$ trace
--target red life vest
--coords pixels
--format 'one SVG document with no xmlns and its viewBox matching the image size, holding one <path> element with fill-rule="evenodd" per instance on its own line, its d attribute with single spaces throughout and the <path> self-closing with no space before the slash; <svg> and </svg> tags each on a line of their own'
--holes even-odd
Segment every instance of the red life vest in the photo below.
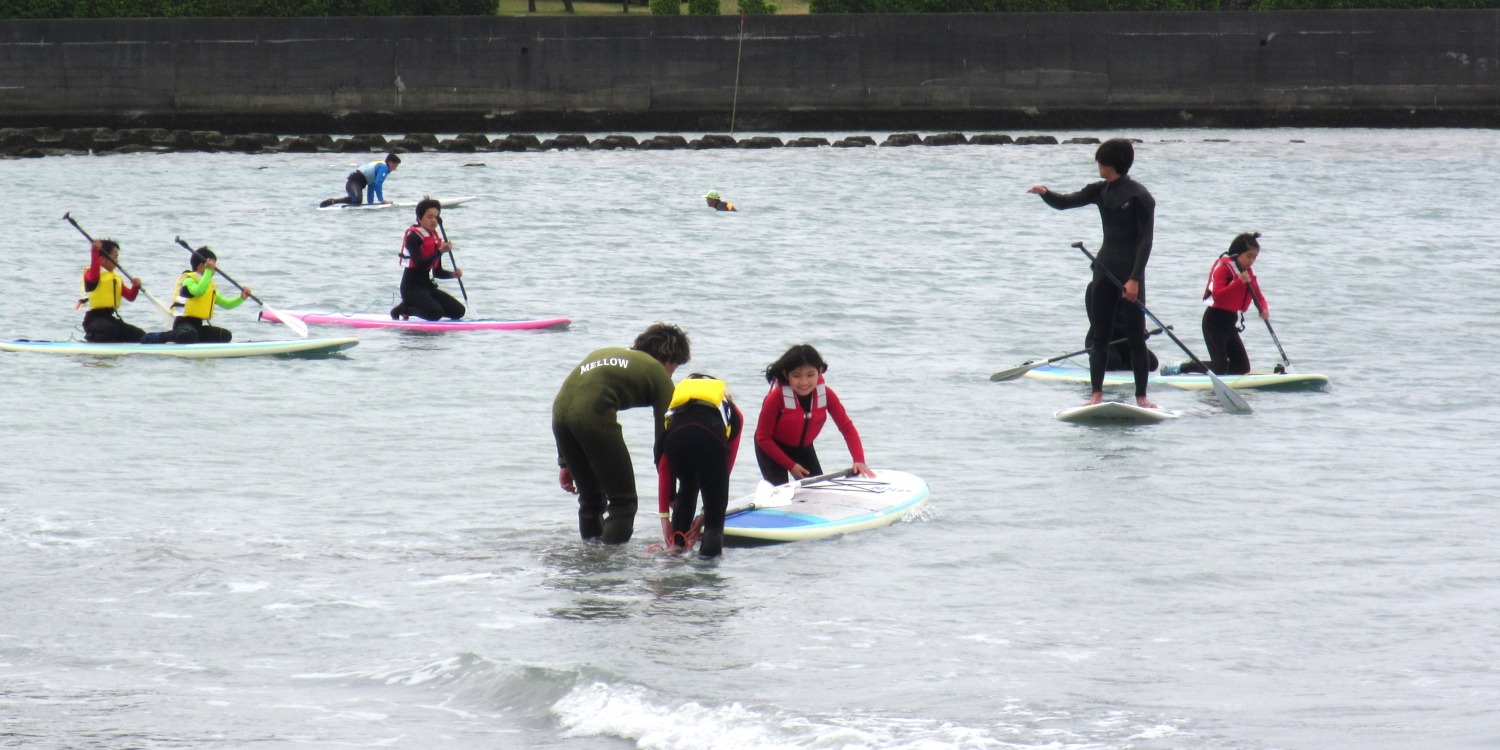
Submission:
<svg viewBox="0 0 1500 750">
<path fill-rule="evenodd" d="M 1229 256 L 1223 256 L 1217 259 L 1210 272 L 1203 296 L 1205 306 L 1243 314 L 1255 299 L 1264 310 L 1267 304 L 1259 289 L 1257 280 L 1252 270 L 1246 269 L 1250 275 L 1250 283 L 1246 284 L 1239 279 L 1240 270 L 1236 258 Z"/>
<path fill-rule="evenodd" d="M 804 412 L 795 391 L 788 385 L 772 386 L 772 394 L 779 389 L 781 398 L 781 408 L 774 421 L 772 437 L 783 444 L 800 447 L 808 444 L 816 438 L 827 418 L 828 403 L 827 388 L 821 375 L 817 385 L 811 396 L 810 410 Z"/>
<path fill-rule="evenodd" d="M 401 266 L 407 268 L 429 268 L 439 255 L 438 248 L 441 242 L 438 236 L 426 230 L 419 225 L 413 225 L 406 230 L 399 253 L 399 261 Z M 409 253 L 407 247 L 407 239 L 414 233 L 422 239 L 422 245 L 417 258 L 413 258 Z"/>
</svg>

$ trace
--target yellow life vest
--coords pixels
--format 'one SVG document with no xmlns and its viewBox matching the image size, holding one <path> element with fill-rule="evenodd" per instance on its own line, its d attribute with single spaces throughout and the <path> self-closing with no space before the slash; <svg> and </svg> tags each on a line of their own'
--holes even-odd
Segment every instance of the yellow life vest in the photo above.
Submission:
<svg viewBox="0 0 1500 750">
<path fill-rule="evenodd" d="M 732 417 L 731 399 L 725 382 L 714 378 L 689 378 L 684 380 L 675 387 L 667 416 L 667 426 L 670 427 L 671 419 L 677 409 L 694 401 L 700 402 L 718 410 L 722 416 L 727 438 L 731 432 L 730 421 Z"/>
<path fill-rule="evenodd" d="M 104 270 L 101 266 L 98 283 L 92 291 L 86 291 L 86 299 L 89 309 L 114 309 L 120 306 L 122 299 L 122 292 L 123 280 L 115 270 Z"/>
<path fill-rule="evenodd" d="M 176 282 L 176 297 L 172 306 L 175 314 L 209 321 L 212 316 L 217 293 L 215 284 L 211 279 L 205 293 L 197 297 L 192 297 L 187 291 L 183 283 L 190 278 L 197 279 L 201 277 L 194 271 L 185 271 L 178 278 Z"/>
</svg>

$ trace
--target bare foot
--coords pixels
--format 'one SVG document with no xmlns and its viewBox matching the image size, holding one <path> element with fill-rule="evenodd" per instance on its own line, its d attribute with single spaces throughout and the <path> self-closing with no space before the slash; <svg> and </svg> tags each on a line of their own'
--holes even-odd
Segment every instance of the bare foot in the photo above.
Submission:
<svg viewBox="0 0 1500 750">
<path fill-rule="evenodd" d="M 1153 409 L 1160 408 L 1145 397 L 1141 397 L 1137 397 L 1137 402 L 1138 406 L 1145 408 Z"/>
<path fill-rule="evenodd" d="M 1091 397 L 1086 403 L 1085 406 L 1096 405 L 1102 402 L 1103 398 L 1102 392 L 1094 392 Z"/>
</svg>

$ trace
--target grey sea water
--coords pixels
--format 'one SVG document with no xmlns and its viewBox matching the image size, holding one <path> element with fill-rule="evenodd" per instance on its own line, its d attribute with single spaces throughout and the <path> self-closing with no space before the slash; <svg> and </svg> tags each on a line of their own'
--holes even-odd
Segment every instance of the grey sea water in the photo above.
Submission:
<svg viewBox="0 0 1500 750">
<path fill-rule="evenodd" d="M 990 372 L 1081 347 L 1087 263 L 1070 242 L 1099 243 L 1096 211 L 1054 212 L 1024 190 L 1035 183 L 1071 191 L 1094 179 L 1091 146 L 411 155 L 388 182 L 387 197 L 478 195 L 445 216 L 477 315 L 492 317 L 572 316 L 567 332 L 424 335 L 361 331 L 362 344 L 340 359 L 176 361 L 0 355 L 0 746 L 36 748 L 951 748 L 1476 748 L 1500 746 L 1499 410 L 1493 398 L 1500 288 L 1495 202 L 1500 146 L 1493 131 L 1173 130 L 1123 132 L 1140 140 L 1135 174 L 1160 204 L 1148 296 L 1153 310 L 1201 349 L 1199 293 L 1212 260 L 1238 231 L 1264 231 L 1258 270 L 1294 370 L 1330 375 L 1328 392 L 1246 393 L 1253 415 L 1226 415 L 1209 395 L 1158 388 L 1152 398 L 1186 417 L 1156 427 L 1091 429 L 1057 423 L 1051 413 L 1082 401 L 1086 389 L 1031 381 L 989 383 Z M 754 422 L 766 365 L 793 342 L 816 344 L 876 466 L 921 474 L 933 488 L 929 509 L 890 528 L 817 542 L 731 551 L 716 562 L 648 553 L 657 534 L 647 498 L 631 545 L 609 550 L 577 542 L 572 498 L 557 488 L 549 403 L 564 374 L 594 347 L 624 344 L 654 320 L 678 322 L 693 335 L 695 369 L 727 378 Z M 215 247 L 224 268 L 276 307 L 384 311 L 392 305 L 405 212 L 315 212 L 357 160 L 349 156 L 175 154 L 0 161 L 0 193 L 18 221 L 0 263 L 0 339 L 81 337 L 73 304 L 87 247 L 61 215 L 123 243 L 122 263 L 162 296 L 186 260 L 172 237 Z M 245 341 L 290 337 L 246 306 L 215 318 Z M 643 495 L 652 496 L 648 413 L 625 415 Z M 1277 351 L 1254 319 L 1245 334 L 1255 364 L 1270 367 Z M 744 210 L 732 216 L 706 210 L 700 196 L 715 187 Z M 835 430 L 819 440 L 826 466 L 848 460 Z M 756 476 L 747 448 L 733 486 L 748 494 Z M 140 301 L 125 316 L 148 330 L 160 324 Z"/>
</svg>

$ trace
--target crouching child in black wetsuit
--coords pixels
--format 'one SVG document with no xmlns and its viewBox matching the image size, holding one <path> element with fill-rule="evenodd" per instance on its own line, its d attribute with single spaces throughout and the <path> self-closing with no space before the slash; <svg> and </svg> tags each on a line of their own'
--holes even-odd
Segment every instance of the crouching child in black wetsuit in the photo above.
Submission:
<svg viewBox="0 0 1500 750">
<path fill-rule="evenodd" d="M 1108 343 L 1108 359 L 1106 371 L 1133 371 L 1131 348 L 1128 340 L 1115 340 Z M 1130 307 L 1122 305 L 1116 308 L 1114 329 L 1117 333 L 1125 331 L 1130 322 L 1128 314 Z M 1155 371 L 1160 363 L 1156 355 L 1148 347 L 1147 351 L 1148 363 L 1148 370 Z M 1085 337 L 1084 346 L 1092 351 L 1094 344 L 1095 328 L 1091 325 Z M 1085 306 L 1094 293 L 1094 283 L 1090 282 L 1086 289 Z"/>
<path fill-rule="evenodd" d="M 712 557 L 721 554 L 723 546 L 723 530 L 728 502 L 729 480 L 743 427 L 743 415 L 733 402 L 725 382 L 696 372 L 676 386 L 670 403 L 658 466 L 659 476 L 659 498 L 664 515 L 670 503 L 670 524 L 663 524 L 669 545 L 680 550 L 692 547 L 693 525 L 699 493 L 702 497 L 701 556 Z"/>
<path fill-rule="evenodd" d="M 202 247 L 193 252 L 191 263 L 193 268 L 182 273 L 176 283 L 176 295 L 172 308 L 175 316 L 171 332 L 147 335 L 142 343 L 172 343 L 183 344 L 206 343 L 229 343 L 232 339 L 232 331 L 209 324 L 216 306 L 226 309 L 237 308 L 252 294 L 249 288 L 241 288 L 239 297 L 224 298 L 218 295 L 214 279 L 216 268 L 216 255 L 208 247 Z"/>
<path fill-rule="evenodd" d="M 428 197 L 418 203 L 416 209 L 417 222 L 406 230 L 399 256 L 403 272 L 400 287 L 402 301 L 390 311 L 391 319 L 406 319 L 413 315 L 429 321 L 436 321 L 446 317 L 456 320 L 462 318 L 466 311 L 465 305 L 438 287 L 432 279 L 462 278 L 462 269 L 445 270 L 442 264 L 442 254 L 451 250 L 451 243 L 439 236 L 441 203 Z"/>
</svg>

